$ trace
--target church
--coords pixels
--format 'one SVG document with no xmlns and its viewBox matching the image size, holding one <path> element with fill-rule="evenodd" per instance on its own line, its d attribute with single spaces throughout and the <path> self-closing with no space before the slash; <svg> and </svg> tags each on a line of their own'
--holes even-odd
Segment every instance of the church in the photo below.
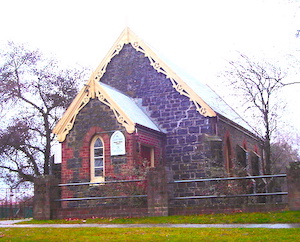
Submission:
<svg viewBox="0 0 300 242">
<path fill-rule="evenodd" d="M 101 185 L 109 181 L 135 179 L 139 177 L 149 168 L 166 169 L 170 180 L 178 180 L 247 175 L 258 175 L 264 173 L 263 153 L 261 140 L 253 131 L 250 125 L 215 92 L 211 88 L 178 69 L 170 62 L 160 56 L 131 30 L 126 27 L 90 78 L 80 91 L 53 130 L 62 146 L 61 184 L 78 183 L 86 183 L 91 184 L 85 190 L 66 187 L 62 188 L 61 199 L 84 196 L 88 197 L 101 195 L 94 192 L 98 189 L 103 190 Z M 197 189 L 191 185 L 183 188 L 176 184 L 170 192 L 176 197 L 193 195 L 197 194 Z M 62 208 L 89 206 L 97 206 L 97 202 L 93 203 L 84 203 L 80 201 L 66 201 L 62 203 Z M 174 202 L 173 206 L 184 206 L 180 203 Z"/>
</svg>

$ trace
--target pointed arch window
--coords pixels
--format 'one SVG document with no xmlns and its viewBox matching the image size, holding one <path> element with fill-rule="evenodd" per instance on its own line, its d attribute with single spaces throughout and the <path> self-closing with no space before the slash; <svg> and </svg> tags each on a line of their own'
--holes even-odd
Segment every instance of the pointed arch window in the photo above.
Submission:
<svg viewBox="0 0 300 242">
<path fill-rule="evenodd" d="M 248 154 L 247 150 L 242 147 L 238 145 L 237 144 L 236 150 L 236 154 L 237 164 L 241 167 L 239 168 L 246 169 L 247 167 Z"/>
<path fill-rule="evenodd" d="M 225 142 L 225 167 L 228 174 L 231 175 L 233 167 L 232 156 L 232 151 L 231 142 L 229 136 L 227 136 Z"/>
<path fill-rule="evenodd" d="M 260 175 L 260 158 L 258 154 L 255 153 L 257 152 L 252 151 L 251 154 L 251 161 L 252 175 L 254 176 L 256 176 Z"/>
<path fill-rule="evenodd" d="M 97 136 L 92 140 L 91 145 L 91 160 L 90 164 L 91 170 L 91 182 L 99 182 L 104 181 L 105 169 L 104 149 L 104 145 L 102 140 L 101 137 Z"/>
</svg>

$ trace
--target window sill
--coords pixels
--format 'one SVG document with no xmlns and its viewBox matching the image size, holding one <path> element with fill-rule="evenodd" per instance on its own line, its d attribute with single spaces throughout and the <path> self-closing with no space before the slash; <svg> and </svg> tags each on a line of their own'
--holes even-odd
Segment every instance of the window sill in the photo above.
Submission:
<svg viewBox="0 0 300 242">
<path fill-rule="evenodd" d="M 104 182 L 105 181 L 104 177 L 95 177 L 90 180 L 91 183 Z M 104 183 L 99 183 L 101 184 L 90 184 L 90 186 L 95 186 L 104 185 Z"/>
</svg>

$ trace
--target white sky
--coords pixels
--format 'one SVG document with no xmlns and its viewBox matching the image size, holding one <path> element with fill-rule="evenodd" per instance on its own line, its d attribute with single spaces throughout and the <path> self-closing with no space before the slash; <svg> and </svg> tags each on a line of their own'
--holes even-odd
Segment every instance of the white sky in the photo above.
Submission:
<svg viewBox="0 0 300 242">
<path fill-rule="evenodd" d="M 20 42 L 28 42 L 33 48 L 40 48 L 45 54 L 54 53 L 60 60 L 70 65 L 77 63 L 90 66 L 95 69 L 123 29 L 128 26 L 139 36 L 161 52 L 168 58 L 203 82 L 217 88 L 220 80 L 216 78 L 218 72 L 224 71 L 226 61 L 231 59 L 235 56 L 237 51 L 261 58 L 266 58 L 283 62 L 288 55 L 296 55 L 300 61 L 300 39 L 295 37 L 296 32 L 300 27 L 300 0 L 294 0 L 165 0 L 81 0 L 54 0 L 50 1 L 40 0 L 0 0 L 1 13 L 0 18 L 1 25 L 0 36 L 0 45 L 9 40 Z M 300 84 L 298 87 L 289 88 L 287 97 L 288 103 L 299 103 Z M 300 109 L 295 105 L 288 114 L 290 119 L 297 121 L 300 117 Z M 295 124 L 300 128 L 298 120 Z"/>
</svg>

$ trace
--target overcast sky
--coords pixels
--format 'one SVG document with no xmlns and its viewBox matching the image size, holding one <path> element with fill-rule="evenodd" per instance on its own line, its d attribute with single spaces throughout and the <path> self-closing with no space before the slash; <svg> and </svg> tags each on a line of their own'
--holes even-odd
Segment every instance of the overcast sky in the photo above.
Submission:
<svg viewBox="0 0 300 242">
<path fill-rule="evenodd" d="M 226 62 L 237 55 L 237 51 L 260 58 L 284 61 L 288 56 L 293 55 L 300 60 L 300 37 L 296 38 L 295 34 L 300 27 L 299 1 L 295 0 L 200 0 L 152 0 L 148 1 L 138 0 L 54 0 L 50 1 L 40 0 L 0 0 L 1 8 L 0 20 L 1 24 L 0 37 L 0 45 L 9 40 L 29 43 L 32 47 L 41 49 L 46 54 L 53 53 L 66 64 L 72 65 L 76 63 L 89 66 L 95 69 L 123 29 L 128 26 L 139 36 L 152 46 L 160 51 L 168 58 L 195 76 L 201 81 L 217 87 L 220 80 L 215 77 L 224 70 Z M 286 97 L 289 103 L 299 103 L 299 86 L 288 90 Z M 292 120 L 300 120 L 300 111 L 297 104 L 289 114 Z M 299 121 L 295 123 L 300 128 Z"/>
<path fill-rule="evenodd" d="M 172 58 L 181 59 L 185 63 L 195 63 L 195 54 L 200 61 L 206 60 L 214 62 L 215 58 L 228 58 L 229 53 L 235 50 L 268 54 L 275 52 L 290 52 L 291 48 L 295 48 L 295 32 L 300 28 L 298 12 L 299 1 L 279 0 L 217 0 L 213 1 L 197 0 L 152 0 L 148 1 L 138 0 L 81 0 L 54 0 L 50 1 L 36 0 L 0 0 L 2 10 L 0 15 L 1 25 L 0 41 L 11 40 L 30 43 L 31 45 L 56 54 L 59 58 L 71 63 L 75 61 L 95 67 L 123 29 L 128 25 L 138 35 L 148 42 L 167 54 L 171 53 Z"/>
</svg>

